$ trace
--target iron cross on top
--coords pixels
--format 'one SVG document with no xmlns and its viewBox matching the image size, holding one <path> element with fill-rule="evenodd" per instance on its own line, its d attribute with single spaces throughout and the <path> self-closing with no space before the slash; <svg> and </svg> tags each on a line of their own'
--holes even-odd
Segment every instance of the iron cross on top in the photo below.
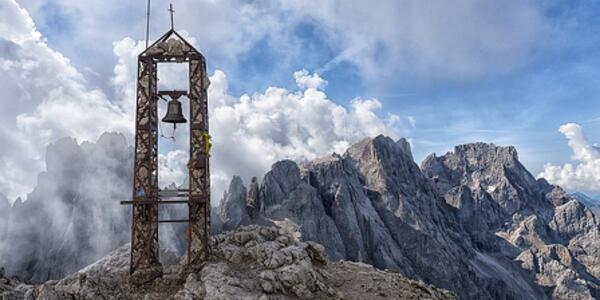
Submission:
<svg viewBox="0 0 600 300">
<path fill-rule="evenodd" d="M 168 11 L 170 12 L 171 24 L 171 29 L 174 29 L 173 15 L 175 11 L 174 11 L 172 3 L 170 3 Z"/>
</svg>

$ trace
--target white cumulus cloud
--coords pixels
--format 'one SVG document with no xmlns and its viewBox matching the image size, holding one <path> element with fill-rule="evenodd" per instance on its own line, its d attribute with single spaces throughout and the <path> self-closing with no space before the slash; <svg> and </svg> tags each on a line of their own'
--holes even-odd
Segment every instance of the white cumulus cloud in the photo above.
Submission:
<svg viewBox="0 0 600 300">
<path fill-rule="evenodd" d="M 378 112 L 381 108 L 381 103 L 375 99 L 354 99 L 347 108 L 330 100 L 323 89 L 326 81 L 316 74 L 303 70 L 293 73 L 299 89 L 293 90 L 277 87 L 269 87 L 264 92 L 236 97 L 229 95 L 227 89 L 227 76 L 220 70 L 210 77 L 212 83 L 209 89 L 210 125 L 213 142 L 212 158 L 213 186 L 218 198 L 225 189 L 232 175 L 240 175 L 247 180 L 252 176 L 261 176 L 276 161 L 282 159 L 309 160 L 333 152 L 341 153 L 352 143 L 364 137 L 384 134 L 397 138 L 399 134 L 399 128 L 389 125 L 386 119 L 379 116 Z M 397 119 L 396 115 L 389 115 L 388 119 Z"/>
<path fill-rule="evenodd" d="M 600 192 L 600 148 L 596 147 L 588 142 L 583 133 L 583 129 L 581 125 L 574 123 L 568 123 L 561 126 L 559 130 L 568 140 L 568 146 L 573 150 L 572 162 L 559 166 L 548 163 L 544 165 L 544 170 L 537 176 L 545 178 L 550 182 L 558 185 L 568 190 L 574 191 L 578 190 L 592 192 Z"/>
<path fill-rule="evenodd" d="M 71 136 L 83 140 L 96 140 L 104 131 L 116 131 L 129 133 L 132 127 L 132 120 L 118 105 L 114 105 L 101 90 L 89 88 L 84 76 L 60 53 L 50 49 L 41 36 L 27 12 L 14 1 L 2 0 L 0 4 L 0 66 L 2 99 L 0 103 L 0 118 L 2 122 L 0 129 L 0 145 L 4 145 L 0 151 L 0 191 L 13 200 L 18 196 L 24 196 L 36 183 L 37 174 L 44 169 L 44 152 L 47 145 L 60 137 Z"/>
<path fill-rule="evenodd" d="M 164 187 L 174 183 L 177 185 L 181 185 L 187 177 L 187 165 L 189 158 L 189 152 L 178 149 L 169 152 L 165 154 L 158 154 L 159 172 L 159 186 Z"/>
</svg>

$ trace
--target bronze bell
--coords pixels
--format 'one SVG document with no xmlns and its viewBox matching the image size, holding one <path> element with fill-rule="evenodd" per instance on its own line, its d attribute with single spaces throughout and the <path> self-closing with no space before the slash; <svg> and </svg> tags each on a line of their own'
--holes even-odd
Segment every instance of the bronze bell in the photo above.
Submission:
<svg viewBox="0 0 600 300">
<path fill-rule="evenodd" d="M 178 123 L 186 123 L 187 121 L 183 115 L 182 110 L 182 104 L 175 98 L 176 99 L 171 99 L 168 103 L 167 111 L 166 114 L 162 120 L 162 122 L 169 123 L 177 124 Z"/>
</svg>

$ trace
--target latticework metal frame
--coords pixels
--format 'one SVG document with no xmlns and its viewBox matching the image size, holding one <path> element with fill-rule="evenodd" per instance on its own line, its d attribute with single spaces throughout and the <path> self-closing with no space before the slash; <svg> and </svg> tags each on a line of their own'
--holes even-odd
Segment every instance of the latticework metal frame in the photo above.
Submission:
<svg viewBox="0 0 600 300">
<path fill-rule="evenodd" d="M 160 266 L 158 234 L 158 204 L 169 203 L 160 199 L 158 183 L 158 129 L 157 106 L 158 97 L 157 84 L 157 63 L 189 63 L 189 90 L 187 94 L 190 105 L 190 137 L 189 186 L 187 203 L 189 207 L 189 220 L 182 220 L 188 223 L 188 264 L 203 264 L 208 259 L 208 237 L 210 217 L 209 139 L 207 89 L 209 82 L 206 72 L 206 62 L 203 56 L 174 30 L 170 30 L 138 56 L 138 74 L 137 91 L 134 166 L 133 201 L 124 201 L 123 204 L 133 204 L 133 211 L 130 272 Z M 170 203 L 180 203 L 183 201 L 173 201 Z"/>
</svg>

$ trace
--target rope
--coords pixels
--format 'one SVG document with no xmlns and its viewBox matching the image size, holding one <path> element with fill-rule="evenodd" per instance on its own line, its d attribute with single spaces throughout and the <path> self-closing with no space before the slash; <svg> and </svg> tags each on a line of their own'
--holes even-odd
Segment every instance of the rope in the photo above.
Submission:
<svg viewBox="0 0 600 300">
<path fill-rule="evenodd" d="M 171 135 L 172 136 L 165 136 L 163 133 L 164 131 L 162 127 L 162 122 L 158 121 L 159 125 L 159 133 L 161 138 L 165 138 L 166 139 L 171 140 L 174 142 L 176 142 L 175 132 L 176 128 L 176 126 L 174 123 L 174 129 Z M 168 102 L 169 101 L 162 96 L 163 95 L 158 95 L 159 98 L 163 100 Z"/>
</svg>

